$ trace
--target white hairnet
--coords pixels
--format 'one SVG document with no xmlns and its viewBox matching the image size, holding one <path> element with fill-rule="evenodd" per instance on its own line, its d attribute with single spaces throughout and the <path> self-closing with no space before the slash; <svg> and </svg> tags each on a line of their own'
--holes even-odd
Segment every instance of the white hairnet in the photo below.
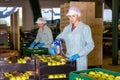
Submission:
<svg viewBox="0 0 120 80">
<path fill-rule="evenodd" d="M 78 15 L 80 18 L 81 14 L 81 13 L 78 7 L 72 6 L 71 6 L 68 11 L 66 15 L 66 16 L 73 15 Z"/>
<path fill-rule="evenodd" d="M 36 23 L 46 23 L 46 20 L 45 20 L 41 17 L 37 19 Z"/>
</svg>

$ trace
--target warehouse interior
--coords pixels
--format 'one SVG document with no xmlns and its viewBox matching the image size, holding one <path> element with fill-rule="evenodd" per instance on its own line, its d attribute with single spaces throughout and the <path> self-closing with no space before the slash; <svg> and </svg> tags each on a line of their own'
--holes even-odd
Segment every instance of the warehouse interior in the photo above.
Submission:
<svg viewBox="0 0 120 80">
<path fill-rule="evenodd" d="M 81 11 L 82 15 L 81 19 L 86 23 L 90 25 L 92 31 L 93 39 L 95 43 L 95 47 L 93 51 L 88 55 L 88 68 L 101 68 L 117 72 L 120 72 L 120 42 L 119 38 L 120 28 L 119 16 L 120 8 L 120 1 L 118 0 L 58 0 L 9 0 L 0 0 L 0 58 L 0 62 L 3 63 L 4 59 L 9 59 L 13 61 L 9 63 L 15 63 L 17 58 L 21 58 L 25 57 L 27 59 L 29 58 L 25 56 L 29 56 L 32 57 L 35 61 L 38 59 L 35 59 L 37 55 L 39 55 L 39 53 L 40 49 L 38 52 L 34 50 L 29 50 L 29 47 L 31 43 L 36 37 L 38 29 L 36 23 L 35 23 L 38 17 L 44 17 L 46 20 L 48 25 L 52 31 L 54 39 L 55 39 L 58 34 L 63 31 L 64 27 L 69 23 L 68 17 L 67 19 L 66 14 L 70 6 L 77 6 Z M 13 65 L 1 67 L 0 73 L 0 77 L 2 77 L 1 73 L 4 73 L 4 68 L 6 72 L 10 71 L 6 68 L 8 67 L 12 67 L 16 64 L 13 64 Z M 47 53 L 48 55 L 48 51 L 49 50 L 40 48 L 42 52 L 41 53 L 46 55 Z M 64 43 L 62 44 L 63 48 L 63 52 L 65 53 L 66 51 L 66 47 Z M 44 69 L 43 70 L 43 74 L 47 74 L 44 76 L 41 77 L 46 77 L 49 74 L 45 73 L 47 68 Z M 39 74 L 39 71 L 38 72 L 35 65 L 35 73 L 33 74 Z M 39 80 L 35 75 L 34 78 L 29 80 Z M 30 64 L 23 67 L 27 67 L 31 66 L 28 70 L 31 68 L 34 70 Z M 69 68 L 74 71 L 74 67 L 73 66 Z M 57 79 L 58 80 L 68 80 L 68 78 L 64 79 Z M 50 80 L 48 79 L 39 79 L 42 80 Z M 80 80 L 78 79 L 69 79 L 72 80 Z M 24 68 L 19 70 L 24 71 Z M 9 70 L 14 71 L 14 67 L 13 69 Z M 67 68 L 67 65 L 63 67 Z M 41 73 L 42 75 L 42 69 L 41 67 Z M 105 13 L 105 11 L 110 11 Z M 51 16 L 46 16 L 46 15 L 50 15 Z M 37 62 L 34 63 L 37 64 Z M 20 67 L 22 67 L 21 64 Z M 30 73 L 32 72 L 27 72 Z M 10 79 L 13 80 L 15 79 Z"/>
</svg>

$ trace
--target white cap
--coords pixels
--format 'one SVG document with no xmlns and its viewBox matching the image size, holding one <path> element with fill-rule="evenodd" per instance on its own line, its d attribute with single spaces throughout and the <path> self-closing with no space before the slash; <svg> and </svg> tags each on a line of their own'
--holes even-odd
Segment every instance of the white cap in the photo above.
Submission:
<svg viewBox="0 0 120 80">
<path fill-rule="evenodd" d="M 66 16 L 73 15 L 78 15 L 80 18 L 81 14 L 81 13 L 78 7 L 72 6 L 71 6 L 68 11 L 66 15 Z"/>
<path fill-rule="evenodd" d="M 35 23 L 46 23 L 46 19 L 45 21 L 41 16 L 40 19 L 39 17 Z"/>
</svg>

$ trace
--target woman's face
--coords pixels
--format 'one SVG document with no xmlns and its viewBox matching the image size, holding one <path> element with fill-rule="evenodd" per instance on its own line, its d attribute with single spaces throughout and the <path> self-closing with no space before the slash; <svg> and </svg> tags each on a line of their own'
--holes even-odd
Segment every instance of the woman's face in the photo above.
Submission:
<svg viewBox="0 0 120 80">
<path fill-rule="evenodd" d="M 78 15 L 69 15 L 68 17 L 70 22 L 73 24 L 74 24 L 79 21 L 78 19 Z"/>
<path fill-rule="evenodd" d="M 45 24 L 43 23 L 39 23 L 37 24 L 39 28 L 44 28 Z"/>
</svg>

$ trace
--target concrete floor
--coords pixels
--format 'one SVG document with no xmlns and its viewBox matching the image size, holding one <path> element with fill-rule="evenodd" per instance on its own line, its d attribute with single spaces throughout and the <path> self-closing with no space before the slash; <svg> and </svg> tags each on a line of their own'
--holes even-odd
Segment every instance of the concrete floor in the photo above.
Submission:
<svg viewBox="0 0 120 80">
<path fill-rule="evenodd" d="M 120 72 L 120 57 L 119 55 L 118 61 L 118 65 L 113 65 L 112 62 L 112 56 L 107 54 L 108 55 L 104 54 L 106 55 L 102 55 L 104 56 L 103 59 L 103 63 L 102 68 L 114 71 L 119 72 Z"/>
</svg>

